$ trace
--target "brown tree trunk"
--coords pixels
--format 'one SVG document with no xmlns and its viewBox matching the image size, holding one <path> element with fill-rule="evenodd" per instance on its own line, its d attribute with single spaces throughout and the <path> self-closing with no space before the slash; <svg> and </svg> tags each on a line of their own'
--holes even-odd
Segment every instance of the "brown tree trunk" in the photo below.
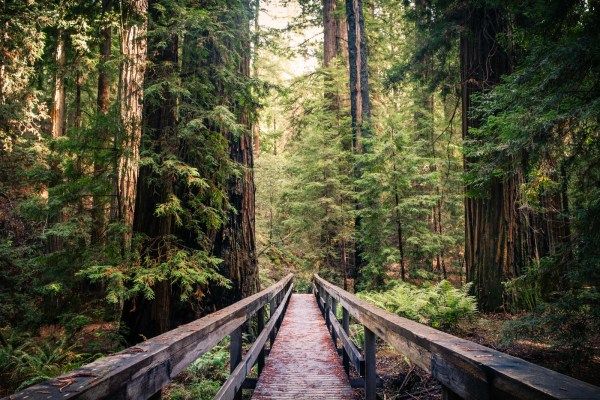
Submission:
<svg viewBox="0 0 600 400">
<path fill-rule="evenodd" d="M 107 63 L 111 57 L 112 30 L 110 26 L 105 26 L 100 29 L 101 44 L 100 42 L 100 59 L 98 75 L 97 102 L 97 108 L 100 115 L 107 116 L 110 105 L 110 83 L 109 74 L 107 70 Z M 106 243 L 106 227 L 109 211 L 108 203 L 105 196 L 101 194 L 95 194 L 93 198 L 92 213 L 92 226 L 91 234 L 92 242 L 102 245 Z M 102 147 L 109 145 L 109 132 L 107 127 L 102 125 L 98 133 L 99 137 L 98 143 Z M 102 162 L 95 161 L 93 168 L 93 176 L 98 179 L 104 171 L 105 167 Z M 102 0 L 102 13 L 106 13 L 109 8 L 111 0 Z"/>
<path fill-rule="evenodd" d="M 368 127 L 370 116 L 370 103 L 368 77 L 367 50 L 367 45 L 362 5 L 362 0 L 346 0 L 346 15 L 348 27 L 349 80 L 350 86 L 351 112 L 353 136 L 353 147 L 355 151 L 359 153 L 363 151 L 363 142 L 361 138 L 364 134 L 368 135 Z"/>
<path fill-rule="evenodd" d="M 66 54 L 64 34 L 63 30 L 59 30 L 57 38 L 57 44 L 55 56 L 56 69 L 53 99 L 51 114 L 51 130 L 52 138 L 57 139 L 65 134 L 66 97 L 65 90 L 65 82 L 64 78 L 66 65 Z"/>
<path fill-rule="evenodd" d="M 121 150 L 116 167 L 115 195 L 113 209 L 113 217 L 125 224 L 125 232 L 123 236 L 123 250 L 128 251 L 131 244 L 132 230 L 135 207 L 136 190 L 139 170 L 139 154 L 142 126 L 142 115 L 144 75 L 146 67 L 147 45 L 146 41 L 148 0 L 129 0 L 124 5 L 123 25 L 121 35 L 121 54 L 123 59 L 121 65 L 119 88 L 120 113 L 122 136 L 118 142 Z"/>
<path fill-rule="evenodd" d="M 170 256 L 174 231 L 173 217 L 169 215 L 158 217 L 155 212 L 158 205 L 169 201 L 174 194 L 175 177 L 170 174 L 157 174 L 155 168 L 146 166 L 141 168 L 137 185 L 135 217 L 133 227 L 135 232 L 143 233 L 147 238 L 142 247 L 144 259 L 149 259 L 153 263 L 165 262 Z M 140 295 L 126 303 L 123 312 L 123 320 L 131 331 L 130 339 L 133 343 L 142 337 L 152 337 L 174 328 L 176 324 L 173 314 L 173 305 L 176 300 L 169 280 L 155 282 L 152 288 L 156 297 L 149 300 Z M 151 101 L 146 102 L 144 109 L 144 137 L 148 139 L 143 141 L 159 157 L 168 157 L 178 152 L 179 146 L 176 129 L 178 120 L 177 113 L 177 97 L 168 84 L 163 84 L 160 94 Z M 149 57 L 152 67 L 146 71 L 146 81 L 152 84 L 167 80 L 175 74 L 178 67 L 178 35 L 173 35 L 163 43 L 157 44 L 152 40 L 149 47 Z"/>
<path fill-rule="evenodd" d="M 400 258 L 401 278 L 402 282 L 406 280 L 406 273 L 404 253 L 403 240 L 403 235 L 402 224 L 399 207 L 399 194 L 396 188 L 394 195 L 396 214 L 397 239 L 397 246 L 399 253 Z"/>
<path fill-rule="evenodd" d="M 219 234 L 215 243 L 215 254 L 222 259 L 227 272 L 227 277 L 234 283 L 228 302 L 235 302 L 254 293 L 259 290 L 258 271 L 256 256 L 255 233 L 255 192 L 253 172 L 253 159 L 251 141 L 251 135 L 245 131 L 240 137 L 233 134 L 228 134 L 231 158 L 242 166 L 243 170 L 242 176 L 232 178 L 228 188 L 229 201 L 235 210 L 228 213 L 227 221 Z M 247 123 L 247 118 L 243 117 L 240 122 Z"/>
<path fill-rule="evenodd" d="M 258 66 L 257 61 L 258 57 L 258 53 L 260 42 L 260 38 L 259 34 L 260 28 L 259 22 L 260 10 L 260 0 L 255 0 L 254 20 L 253 55 L 252 63 L 253 71 L 253 76 L 258 79 Z M 260 126 L 259 121 L 254 121 L 252 124 L 252 139 L 253 150 L 254 156 L 258 157 L 260 153 Z"/>
<path fill-rule="evenodd" d="M 340 58 L 342 65 L 347 66 L 347 45 L 343 38 L 347 37 L 347 28 L 344 15 L 339 13 L 338 0 L 322 0 L 322 14 L 324 35 L 323 48 L 323 64 L 325 76 L 325 90 L 324 95 L 328 102 L 329 110 L 334 113 L 336 118 L 332 120 L 331 125 L 324 128 L 340 131 L 342 112 L 342 95 L 335 86 L 335 80 L 332 75 L 336 71 L 328 68 L 333 67 L 336 58 Z M 325 250 L 324 263 L 329 269 L 339 270 L 345 283 L 347 279 L 347 271 L 345 246 L 335 245 L 335 236 L 339 229 L 336 222 L 329 218 L 331 210 L 326 206 L 325 213 L 325 218 L 328 222 L 323 224 L 321 231 L 321 242 Z M 328 179 L 332 172 L 330 169 L 323 170 L 325 183 L 323 196 L 330 199 L 333 195 L 333 188 Z M 350 144 L 346 143 L 348 151 Z"/>
<path fill-rule="evenodd" d="M 337 23 L 335 14 L 336 8 L 336 0 L 323 0 L 322 5 L 324 37 L 323 48 L 323 64 L 325 67 L 329 67 L 332 61 L 336 56 L 338 52 L 336 36 L 337 32 Z"/>
<path fill-rule="evenodd" d="M 253 169 L 254 165 L 253 158 L 251 123 L 248 110 L 243 106 L 238 106 L 239 121 L 245 128 L 241 135 L 228 132 L 227 137 L 229 144 L 230 158 L 242 168 L 243 172 L 241 176 L 233 176 L 230 180 L 228 186 L 228 194 L 230 205 L 235 209 L 228 212 L 227 221 L 216 237 L 215 246 L 215 254 L 223 260 L 223 265 L 226 270 L 226 276 L 232 281 L 232 287 L 223 303 L 232 303 L 257 292 L 260 287 L 256 255 L 255 232 L 255 190 Z M 242 57 L 239 70 L 240 74 L 245 77 L 250 77 L 250 59 L 249 55 L 250 41 L 248 25 L 249 21 L 243 15 L 240 19 L 240 26 L 245 27 L 242 32 Z"/>
<path fill-rule="evenodd" d="M 370 136 L 370 103 L 368 77 L 367 46 L 363 13 L 362 0 L 346 0 L 346 16 L 348 28 L 348 50 L 350 103 L 352 127 L 352 147 L 354 152 L 358 154 L 370 150 L 364 144 L 363 137 Z M 360 244 L 356 242 L 354 250 L 354 265 L 352 275 L 357 278 L 365 262 Z M 358 216 L 355 220 L 355 229 L 360 229 L 361 222 Z M 356 171 L 357 178 L 361 176 L 361 166 L 357 166 Z M 357 209 L 361 208 L 362 204 L 356 204 Z"/>
<path fill-rule="evenodd" d="M 526 181 L 526 169 L 529 163 L 526 154 L 519 154 L 512 157 L 509 174 L 504 177 L 491 177 L 485 191 L 476 196 L 468 196 L 465 200 L 465 265 L 467 273 L 467 280 L 475 283 L 475 290 L 481 310 L 496 310 L 503 304 L 502 282 L 518 276 L 533 263 L 539 263 L 540 258 L 555 252 L 550 243 L 568 243 L 568 221 L 559 221 L 556 230 L 551 221 L 556 219 L 555 210 L 561 216 L 563 211 L 554 207 L 560 202 L 560 194 L 541 198 L 542 212 L 531 210 L 523 199 L 521 188 Z M 501 76 L 511 72 L 511 61 L 506 51 L 501 48 L 497 40 L 498 35 L 508 32 L 507 22 L 499 9 L 472 7 L 465 22 L 465 31 L 461 41 L 461 55 L 463 123 L 462 130 L 464 139 L 471 139 L 469 128 L 480 126 L 482 121 L 471 115 L 471 101 L 474 94 L 487 91 L 500 82 Z M 469 170 L 476 159 L 465 158 L 465 170 Z"/>
<path fill-rule="evenodd" d="M 347 62 L 348 58 L 348 49 L 347 44 L 348 36 L 346 19 L 344 15 L 338 12 L 339 5 L 337 0 L 322 0 L 322 13 L 324 34 L 323 51 L 323 66 L 328 68 L 336 57 L 341 57 L 343 61 Z"/>
<path fill-rule="evenodd" d="M 506 271 L 513 268 L 516 234 L 515 227 L 520 224 L 514 211 L 514 199 L 512 195 L 515 189 L 512 177 L 505 180 L 493 176 L 485 192 L 481 196 L 465 198 L 465 264 L 467 272 L 467 280 L 474 282 L 476 294 L 481 310 L 493 310 L 502 306 L 502 281 Z M 470 128 L 475 128 L 482 124 L 480 120 L 472 116 L 471 102 L 473 95 L 490 89 L 500 81 L 501 76 L 511 71 L 511 63 L 508 55 L 500 46 L 497 40 L 497 35 L 507 31 L 507 25 L 499 9 L 471 7 L 466 12 L 467 16 L 460 45 L 462 96 L 462 133 L 465 140 L 471 139 Z M 465 158 L 465 170 L 469 170 L 475 159 Z M 467 192 L 472 188 L 467 187 Z"/>
<path fill-rule="evenodd" d="M 57 139 L 65 134 L 66 124 L 66 97 L 65 84 L 66 62 L 66 53 L 64 31 L 60 29 L 57 35 L 57 43 L 55 53 L 56 71 L 55 75 L 53 99 L 51 111 L 50 115 L 51 119 L 51 135 L 52 139 Z M 48 250 L 51 252 L 63 250 L 63 242 L 60 237 L 50 236 L 48 243 Z M 57 159 L 50 160 L 50 168 L 57 176 L 60 175 L 59 167 L 59 163 Z M 54 222 L 60 222 L 65 219 L 62 210 L 58 210 L 58 215 L 52 218 Z M 59 176 L 53 184 L 58 184 L 61 178 Z M 48 192 L 45 191 L 46 197 Z"/>
</svg>

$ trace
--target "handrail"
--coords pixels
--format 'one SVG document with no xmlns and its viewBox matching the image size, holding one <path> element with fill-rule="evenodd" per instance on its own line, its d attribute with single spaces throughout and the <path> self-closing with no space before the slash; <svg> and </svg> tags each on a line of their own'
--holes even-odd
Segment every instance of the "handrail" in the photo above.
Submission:
<svg viewBox="0 0 600 400">
<path fill-rule="evenodd" d="M 478 400 L 493 399 L 521 399 L 526 400 L 549 399 L 600 399 L 600 388 L 518 358 L 457 337 L 391 313 L 359 299 L 354 295 L 332 284 L 315 274 L 314 279 L 314 287 L 316 298 L 323 298 L 327 309 L 333 309 L 334 316 L 338 301 L 344 311 L 365 327 L 365 373 L 366 399 L 375 399 L 374 348 L 375 336 L 379 337 L 401 352 L 414 363 L 428 372 L 441 383 L 448 399 L 457 398 Z"/>
<path fill-rule="evenodd" d="M 253 353 L 253 360 L 264 363 L 264 337 L 268 336 L 274 341 L 274 330 L 279 324 L 291 290 L 293 275 L 289 274 L 274 285 L 218 311 L 110 356 L 102 358 L 64 375 L 33 386 L 3 399 L 8 400 L 26 399 L 30 400 L 53 399 L 147 399 L 152 397 L 196 359 L 211 349 L 225 337 L 231 334 L 240 340 L 233 340 L 229 351 L 240 355 L 233 366 L 234 369 L 241 360 L 241 326 L 256 313 L 260 326 L 264 321 L 265 305 L 269 304 L 271 318 L 266 328 L 259 335 L 262 345 L 258 352 Z"/>
</svg>

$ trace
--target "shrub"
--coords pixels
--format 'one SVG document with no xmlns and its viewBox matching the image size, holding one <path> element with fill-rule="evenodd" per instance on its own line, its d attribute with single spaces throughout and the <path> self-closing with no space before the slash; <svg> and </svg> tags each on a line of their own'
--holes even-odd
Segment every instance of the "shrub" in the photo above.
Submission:
<svg viewBox="0 0 600 400">
<path fill-rule="evenodd" d="M 597 356 L 597 333 L 600 329 L 600 292 L 595 288 L 589 287 L 576 290 L 572 290 L 564 294 L 554 302 L 540 302 L 533 311 L 515 320 L 505 322 L 502 329 L 502 338 L 505 345 L 509 345 L 515 340 L 521 339 L 536 340 L 549 344 L 555 349 L 565 351 L 570 355 L 564 361 L 571 364 L 570 369 L 579 364 L 586 363 L 592 358 Z"/>
<path fill-rule="evenodd" d="M 6 385 L 5 389 L 18 390 L 39 382 L 52 378 L 79 367 L 93 359 L 94 355 L 80 352 L 76 343 L 60 330 L 46 337 L 32 338 L 10 329 L 2 329 L 0 333 L 0 376 L 4 377 L 5 381 L 3 385 Z"/>
<path fill-rule="evenodd" d="M 393 282 L 387 290 L 379 292 L 358 292 L 359 297 L 400 316 L 426 324 L 436 328 L 447 329 L 453 327 L 462 319 L 472 316 L 476 311 L 476 302 L 475 298 L 467 294 L 469 287 L 456 288 L 449 282 L 444 280 L 436 284 L 419 287 L 403 282 Z"/>
<path fill-rule="evenodd" d="M 163 395 L 164 399 L 173 400 L 212 400 L 229 375 L 229 340 L 226 339 L 195 361 L 179 376 L 175 382 L 170 385 Z"/>
</svg>

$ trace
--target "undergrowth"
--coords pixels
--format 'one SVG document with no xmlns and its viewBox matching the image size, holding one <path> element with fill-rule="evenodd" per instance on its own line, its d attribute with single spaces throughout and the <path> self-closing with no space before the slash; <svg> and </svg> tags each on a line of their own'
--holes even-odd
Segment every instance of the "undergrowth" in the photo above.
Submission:
<svg viewBox="0 0 600 400">
<path fill-rule="evenodd" d="M 388 289 L 383 291 L 367 291 L 356 294 L 361 298 L 400 316 L 440 329 L 448 329 L 454 327 L 461 320 L 473 316 L 477 310 L 475 298 L 468 294 L 469 287 L 456 288 L 449 282 L 444 280 L 436 284 L 428 284 L 418 287 L 405 282 L 395 281 L 388 285 Z"/>
<path fill-rule="evenodd" d="M 121 344 L 121 340 L 117 333 L 111 330 L 84 331 L 80 329 L 70 331 L 59 325 L 50 325 L 43 328 L 38 336 L 33 336 L 18 330 L 7 327 L 0 329 L 0 394 L 4 392 L 9 393 L 60 375 L 77 368 L 107 353 L 118 349 Z"/>
<path fill-rule="evenodd" d="M 522 339 L 531 340 L 537 340 L 548 344 L 556 350 L 566 351 L 569 356 L 564 359 L 570 369 L 580 364 L 585 363 L 598 356 L 597 341 L 600 328 L 600 292 L 594 288 L 584 288 L 582 289 L 569 291 L 554 302 L 541 302 L 530 312 L 524 316 L 515 320 L 505 322 L 502 329 L 502 339 L 505 345 L 510 345 L 513 341 Z"/>
<path fill-rule="evenodd" d="M 227 338 L 201 357 L 195 361 L 182 373 L 177 378 L 163 393 L 163 397 L 167 400 L 210 400 L 214 398 L 221 386 L 229 376 L 229 339 Z"/>
</svg>

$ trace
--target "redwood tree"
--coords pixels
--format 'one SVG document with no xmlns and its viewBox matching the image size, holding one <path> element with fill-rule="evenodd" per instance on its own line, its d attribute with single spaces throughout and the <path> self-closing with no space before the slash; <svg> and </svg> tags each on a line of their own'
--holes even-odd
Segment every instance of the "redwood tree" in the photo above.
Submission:
<svg viewBox="0 0 600 400">
<path fill-rule="evenodd" d="M 135 206 L 137 179 L 138 181 L 140 143 L 142 131 L 142 114 L 144 77 L 146 66 L 147 38 L 146 40 L 148 0 L 129 0 L 123 4 L 123 24 L 121 32 L 121 52 L 122 60 L 120 73 L 119 92 L 120 115 L 122 132 L 117 141 L 121 151 L 117 161 L 115 175 L 115 188 L 113 210 L 113 218 L 122 222 L 125 226 L 125 231 L 123 237 L 123 250 L 129 250 L 131 243 Z"/>
<path fill-rule="evenodd" d="M 363 12 L 363 0 L 346 0 L 346 14 L 348 29 L 349 81 L 350 103 L 352 126 L 352 149 L 357 154 L 369 151 L 364 139 L 370 139 L 370 121 L 371 112 L 368 77 L 367 48 L 367 42 Z M 354 276 L 358 277 L 364 261 L 362 257 L 360 231 L 362 225 L 360 210 L 364 205 L 359 202 L 355 205 L 359 211 L 355 220 L 355 228 L 357 236 L 354 253 Z M 355 167 L 356 178 L 360 179 L 363 167 L 360 162 Z"/>
<path fill-rule="evenodd" d="M 257 292 L 260 286 L 256 253 L 255 232 L 255 201 L 254 164 L 252 140 L 250 106 L 234 99 L 233 103 L 241 129 L 240 133 L 229 130 L 225 133 L 229 144 L 230 159 L 241 168 L 240 173 L 233 176 L 229 179 L 227 191 L 230 208 L 223 227 L 217 234 L 215 244 L 215 254 L 223 260 L 223 271 L 232 283 L 232 288 L 226 293 L 225 303 L 233 302 Z M 250 76 L 250 36 L 249 25 L 250 5 L 245 1 L 241 1 L 242 9 L 236 17 L 239 37 L 235 38 L 238 43 L 233 45 L 239 50 L 239 74 L 246 78 Z"/>
</svg>

